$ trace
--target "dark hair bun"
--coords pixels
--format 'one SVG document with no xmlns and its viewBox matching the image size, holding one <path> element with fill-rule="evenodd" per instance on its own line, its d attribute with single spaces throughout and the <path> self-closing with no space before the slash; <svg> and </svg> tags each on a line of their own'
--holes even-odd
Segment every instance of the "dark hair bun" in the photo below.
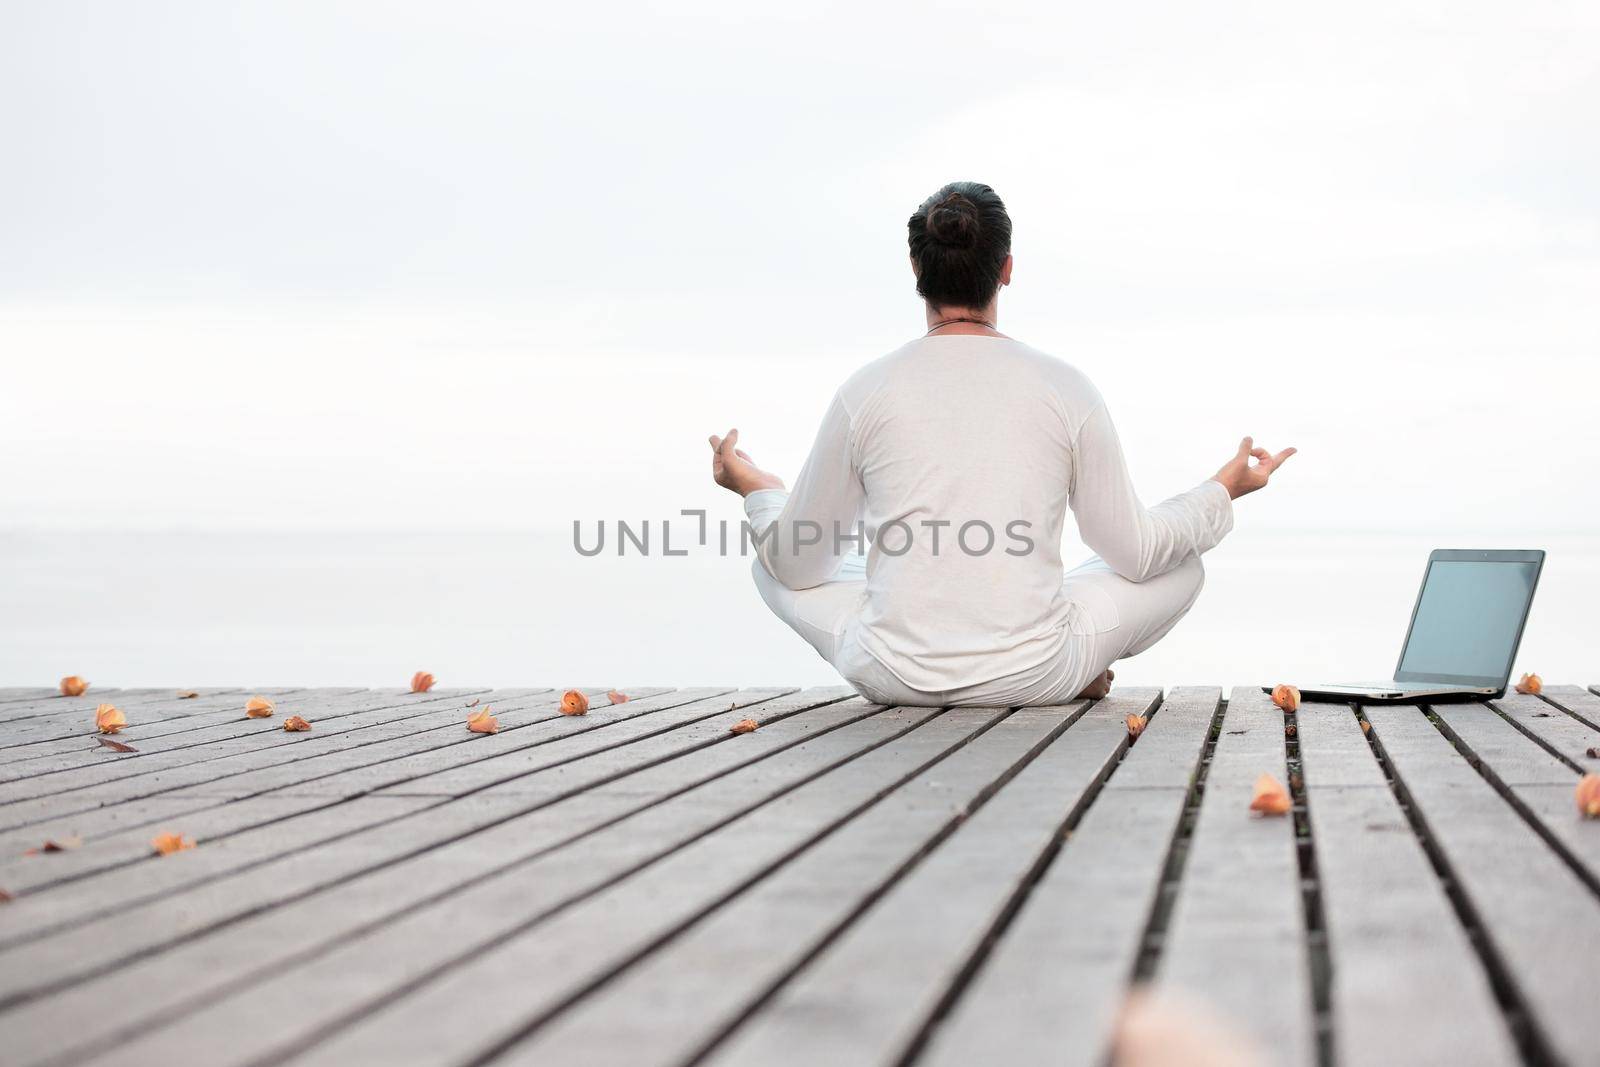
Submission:
<svg viewBox="0 0 1600 1067">
<path fill-rule="evenodd" d="M 958 249 L 969 249 L 975 247 L 979 240 L 980 224 L 978 208 L 970 199 L 958 193 L 953 193 L 927 213 L 927 233 L 929 238 L 947 247 Z"/>
<path fill-rule="evenodd" d="M 908 247 L 917 281 L 917 293 L 934 308 L 984 308 L 998 290 L 1011 243 L 1012 223 L 1000 198 L 990 186 L 970 181 L 949 182 L 921 203 L 907 222 Z"/>
</svg>

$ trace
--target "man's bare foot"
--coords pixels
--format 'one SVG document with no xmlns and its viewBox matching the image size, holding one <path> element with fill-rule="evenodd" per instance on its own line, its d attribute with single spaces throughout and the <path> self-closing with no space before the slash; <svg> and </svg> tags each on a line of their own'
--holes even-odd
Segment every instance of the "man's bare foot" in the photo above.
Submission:
<svg viewBox="0 0 1600 1067">
<path fill-rule="evenodd" d="M 1078 695 L 1077 699 L 1102 699 L 1109 693 L 1115 672 L 1108 668 L 1097 678 L 1093 681 Z"/>
</svg>

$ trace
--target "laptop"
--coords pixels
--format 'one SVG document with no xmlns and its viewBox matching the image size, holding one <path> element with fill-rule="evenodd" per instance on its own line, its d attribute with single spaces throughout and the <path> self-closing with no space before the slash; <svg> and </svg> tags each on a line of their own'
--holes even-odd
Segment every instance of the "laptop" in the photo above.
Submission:
<svg viewBox="0 0 1600 1067">
<path fill-rule="evenodd" d="M 1504 695 L 1546 553 L 1540 550 L 1436 550 L 1431 553 L 1393 678 L 1378 682 L 1300 685 L 1303 698 L 1371 702 L 1498 698 Z"/>
</svg>

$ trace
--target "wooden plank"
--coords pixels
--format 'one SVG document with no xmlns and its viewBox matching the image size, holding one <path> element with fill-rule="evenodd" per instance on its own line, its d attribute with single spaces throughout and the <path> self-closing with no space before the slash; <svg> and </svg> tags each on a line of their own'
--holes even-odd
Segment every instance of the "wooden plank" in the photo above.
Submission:
<svg viewBox="0 0 1600 1067">
<path fill-rule="evenodd" d="M 220 762 L 229 756 L 256 757 L 263 766 L 271 761 L 264 749 L 291 750 L 300 757 L 333 743 L 329 739 L 359 732 L 361 742 L 393 734 L 457 724 L 465 718 L 465 698 L 431 697 L 414 701 L 399 701 L 386 697 L 362 696 L 356 701 L 310 692 L 293 705 L 281 701 L 274 717 L 252 721 L 240 706 L 231 713 L 234 721 L 196 732 L 207 739 L 205 745 L 179 746 L 127 754 L 104 752 L 94 761 L 8 782 L 0 802 L 0 819 L 10 819 L 10 810 L 24 800 L 109 787 L 123 780 Z M 481 699 L 526 704 L 530 690 L 484 691 Z M 282 721 L 297 713 L 311 721 L 314 729 L 304 733 L 285 732 Z M 533 690 L 544 705 L 549 705 L 550 689 Z M 64 804 L 80 803 L 80 797 L 62 798 Z M 246 758 L 232 765 L 249 765 L 253 760 Z"/>
<path fill-rule="evenodd" d="M 500 760 L 510 754 L 539 749 L 555 741 L 604 727 L 607 731 L 666 709 L 682 709 L 692 704 L 696 716 L 716 712 L 715 697 L 723 697 L 722 709 L 768 700 L 792 690 L 766 688 L 745 690 L 735 695 L 731 687 L 719 686 L 656 692 L 645 689 L 641 698 L 619 705 L 601 705 L 582 717 L 542 714 L 530 722 L 537 730 L 511 729 L 503 721 L 500 733 L 456 739 L 471 744 L 390 744 L 381 751 L 382 759 L 353 761 L 332 757 L 313 767 L 288 769 L 260 768 L 223 782 L 201 784 L 186 791 L 195 795 L 245 797 L 267 790 L 329 796 L 352 796 L 403 785 L 411 795 L 451 796 L 455 793 L 429 788 L 427 781 L 453 768 Z M 545 760 L 542 751 L 532 764 L 543 767 Z M 550 701 L 545 711 L 559 704 L 559 698 Z M 651 722 L 642 725 L 647 733 Z"/>
<path fill-rule="evenodd" d="M 957 1067 L 977 1063 L 1045 1063 L 1091 1067 L 1105 1062 L 1112 1027 L 1140 949 L 1141 939 L 1161 886 L 1162 875 L 1221 693 L 1215 688 L 1175 688 L 1167 697 L 1042 876 L 946 1018 L 939 1022 L 918 1062 L 934 1067 Z"/>
<path fill-rule="evenodd" d="M 17 750 L 41 742 L 81 737 L 94 731 L 95 713 L 100 701 L 87 697 L 59 699 L 65 707 L 20 721 L 7 721 L 0 725 L 0 749 Z M 220 709 L 237 706 L 250 695 L 258 694 L 276 698 L 302 691 L 295 688 L 264 688 L 247 692 L 224 693 L 187 700 L 176 698 L 174 693 L 166 691 L 159 697 L 152 695 L 141 701 L 125 701 L 118 706 L 130 711 L 130 720 L 140 726 L 161 722 L 182 722 L 193 716 Z"/>
<path fill-rule="evenodd" d="M 0 766 L 0 784 L 80 769 L 90 782 L 110 781 L 122 771 L 142 766 L 139 760 L 160 753 L 185 751 L 189 762 L 215 757 L 221 750 L 211 746 L 224 741 L 243 744 L 243 738 L 256 737 L 268 744 L 284 739 L 283 721 L 297 714 L 313 722 L 313 731 L 333 721 L 366 714 L 371 722 L 397 722 L 449 707 L 458 709 L 469 699 L 490 691 L 481 689 L 415 694 L 398 691 L 326 696 L 318 691 L 306 691 L 277 702 L 276 716 L 253 720 L 244 714 L 242 701 L 233 701 L 231 707 L 178 720 L 165 720 L 141 731 L 135 722 L 120 732 L 115 738 L 138 749 L 135 753 L 113 754 L 100 745 L 91 729 L 74 738 L 45 742 L 10 751 L 34 753 Z M 547 693 L 548 689 L 500 691 L 521 697 Z M 117 772 L 104 771 L 107 766 L 116 766 Z"/>
<path fill-rule="evenodd" d="M 1347 1063 L 1461 1064 L 1513 1064 L 1521 1061 L 1485 971 L 1394 794 L 1351 708 L 1347 704 L 1303 704 L 1296 725 L 1331 968 L 1330 1004 L 1338 1058 Z M 1418 1010 L 1418 992 L 1426 989 L 1427 1010 Z"/>
<path fill-rule="evenodd" d="M 612 889 L 585 900 L 528 937 L 543 951 L 566 952 L 557 941 L 586 943 L 584 964 L 565 973 L 550 973 L 532 983 L 520 983 L 513 997 L 526 1003 L 529 994 L 558 995 L 563 984 L 576 985 L 615 952 L 626 952 L 643 927 L 681 925 L 712 899 L 800 848 L 805 851 L 729 905 L 748 917 L 757 939 L 772 938 L 762 959 L 792 942 L 807 924 L 825 923 L 834 910 L 830 900 L 848 905 L 916 857 L 929 841 L 952 826 L 1006 774 L 1066 723 L 1063 713 L 1041 709 L 1017 713 L 996 725 L 808 848 L 804 844 L 854 799 L 884 790 L 914 753 L 943 734 L 948 743 L 999 714 L 957 710 L 893 746 L 899 758 L 890 766 L 885 751 L 862 758 L 880 763 L 876 775 L 843 782 L 848 766 L 672 855 Z M 635 1045 L 627 1058 L 665 1061 L 667 1050 Z M 618 926 L 613 913 L 638 910 L 639 920 Z M 606 1058 L 595 1048 L 579 1058 L 582 1063 Z M 753 976 L 741 973 L 736 984 L 748 990 Z M 691 1018 L 703 1019 L 710 1006 L 699 1005 Z M 763 922 L 781 916 L 782 932 Z M 715 980 L 727 984 L 732 974 L 723 969 Z M 717 912 L 712 921 L 721 921 L 727 910 Z"/>
<path fill-rule="evenodd" d="M 17 898 L 152 858 L 149 843 L 157 827 L 175 825 L 196 842 L 214 842 L 230 836 L 344 802 L 325 798 L 262 796 L 244 802 L 224 804 L 196 811 L 190 801 L 153 798 L 118 807 L 127 813 L 129 825 L 106 832 L 82 848 L 52 854 L 12 856 L 0 861 L 0 887 Z M 427 798 L 411 798 L 416 808 L 427 806 Z M 134 876 L 135 885 L 143 876 Z"/>
<path fill-rule="evenodd" d="M 1418 708 L 1373 706 L 1364 711 L 1400 787 L 1440 853 L 1462 895 L 1475 913 L 1495 959 L 1501 961 L 1533 1025 L 1531 1033 L 1546 1058 L 1578 1063 L 1594 1059 L 1592 964 L 1600 955 L 1600 904 L 1574 873 L 1473 768 Z"/>
<path fill-rule="evenodd" d="M 503 715 L 501 734 L 472 735 L 453 717 L 439 730 L 380 739 L 378 743 L 328 752 L 283 764 L 272 764 L 185 786 L 180 784 L 156 797 L 122 801 L 87 812 L 72 813 L 24 829 L 0 833 L 0 846 L 25 847 L 40 838 L 75 834 L 92 841 L 113 827 L 150 826 L 157 819 L 170 819 L 185 810 L 199 812 L 227 802 L 272 793 L 281 795 L 298 786 L 312 785 L 310 793 L 326 803 L 371 791 L 363 786 L 332 786 L 349 774 L 377 764 L 392 765 L 385 780 L 398 781 L 429 772 L 436 763 L 478 760 L 507 745 L 538 745 L 570 733 L 578 733 L 727 691 L 715 688 L 671 691 L 624 705 L 629 711 L 597 714 L 577 720 L 553 714 L 555 699 L 497 706 L 496 713 Z M 148 818 L 139 821 L 129 818 L 149 798 L 163 801 Z M 778 690 L 749 691 L 749 699 L 767 699 Z M 431 755 L 433 762 L 404 762 L 410 754 Z"/>
<path fill-rule="evenodd" d="M 96 923 L 95 937 L 74 930 L 2 957 L 0 978 L 24 955 L 74 984 L 13 1008 L 7 1017 L 9 1050 L 17 1059 L 105 1050 L 149 1030 L 150 1022 L 218 1003 L 226 995 L 262 989 L 267 978 L 291 962 L 316 956 L 337 939 L 385 927 L 391 919 L 426 903 L 442 909 L 449 924 L 475 921 L 454 904 L 466 888 L 498 872 L 501 897 L 477 918 L 494 921 L 535 897 L 560 900 L 564 891 L 582 893 L 663 852 L 922 722 L 932 713 L 920 709 L 885 711 L 848 700 L 794 714 L 743 738 L 727 738 L 694 753 L 509 817 L 506 809 L 520 799 L 491 800 L 481 795 L 431 808 L 404 822 L 405 832 L 358 835 L 331 848 L 308 850 L 240 876 L 211 882 L 203 896 L 185 894 Z M 455 929 L 431 940 L 433 951 L 452 950 L 463 942 Z M 206 854 L 196 849 L 159 862 L 194 862 Z M 138 998 L 113 995 L 130 987 L 142 990 Z M 594 837 L 580 855 L 568 846 Z M 207 975 L 203 989 L 192 982 L 198 972 Z M 402 956 L 424 947 L 413 943 L 401 949 Z"/>
<path fill-rule="evenodd" d="M 1589 757 L 1586 753 L 1600 745 L 1600 729 L 1593 724 L 1600 721 L 1600 699 L 1576 687 L 1556 686 L 1543 698 L 1513 693 L 1490 703 L 1525 731 L 1535 736 L 1578 766 L 1593 766 L 1598 757 Z"/>
<path fill-rule="evenodd" d="M 92 714 L 99 703 L 111 703 L 121 706 L 168 704 L 174 702 L 180 690 L 176 688 L 139 688 L 123 689 L 104 687 L 92 687 L 89 691 L 77 697 L 65 697 L 57 691 L 26 702 L 13 702 L 0 709 L 0 732 L 21 720 L 67 715 Z M 242 693 L 240 689 L 227 687 L 194 689 L 201 699 L 227 694 Z M 261 689 L 254 692 L 271 693 L 274 689 Z M 293 688 L 276 690 L 287 692 Z"/>
<path fill-rule="evenodd" d="M 1275 1064 L 1309 1064 L 1315 1060 L 1315 1026 L 1294 824 L 1291 818 L 1259 817 L 1248 810 L 1256 777 L 1269 772 L 1283 782 L 1287 775 L 1284 716 L 1256 686 L 1234 686 L 1217 742 L 1156 977 L 1157 984 L 1209 1005 L 1240 1030 L 1253 1036 Z"/>
<path fill-rule="evenodd" d="M 167 864 L 150 855 L 146 842 L 143 857 L 149 865 L 132 888 L 127 877 L 116 870 L 101 878 L 83 878 L 40 899 L 25 895 L 0 914 L 0 945 L 30 939 L 68 925 L 89 921 L 113 908 L 124 915 L 132 905 L 162 898 L 196 879 L 194 865 Z M 275 859 L 282 851 L 286 832 L 301 849 L 343 837 L 362 826 L 351 826 L 343 807 L 333 807 L 296 820 L 291 827 L 275 821 L 264 826 L 260 832 L 229 841 L 225 851 L 207 850 L 207 861 L 198 867 L 208 879 Z M 557 767 L 598 751 L 628 744 L 625 732 L 621 740 L 610 736 L 645 719 L 642 714 L 602 733 L 597 728 L 570 731 L 547 747 L 546 767 Z M 584 766 L 585 781 L 595 781 L 606 773 L 618 774 L 636 765 L 645 751 L 636 747 L 619 754 L 620 766 Z M 391 809 L 406 815 L 429 805 L 429 798 L 396 797 L 409 803 Z M 748 690 L 741 695 L 742 701 L 767 701 L 783 693 L 776 690 Z M 659 758 L 692 750 L 695 742 L 674 736 L 674 749 L 656 753 Z M 372 824 L 391 817 L 383 806 L 367 806 L 361 810 L 373 812 Z M 694 721 L 696 705 L 691 704 L 678 715 L 680 721 Z M 657 713 L 669 717 L 666 726 L 657 726 L 645 737 L 671 727 L 673 708 Z M 507 803 L 493 810 L 516 812 L 530 805 Z M 572 788 L 568 781 L 551 787 L 549 798 Z M 579 725 L 585 720 L 563 717 L 562 726 Z M 723 706 L 724 696 L 698 703 Z M 805 698 L 802 705 L 821 703 L 822 699 Z M 711 713 L 703 705 L 698 714 Z"/>
<path fill-rule="evenodd" d="M 595 883 L 592 870 L 648 847 L 658 831 L 647 817 L 617 825 L 614 833 L 556 855 L 572 867 L 569 874 L 529 879 L 496 879 L 467 890 L 450 903 L 408 915 L 350 950 L 333 966 L 326 959 L 231 1003 L 231 1013 L 247 1013 L 312 988 L 325 1009 L 294 1020 L 290 1027 L 308 1040 L 331 1021 L 348 1019 L 352 1025 L 303 1054 L 308 1063 L 390 1062 L 397 1057 L 429 1062 L 456 1062 L 517 1032 L 526 1017 L 594 979 L 769 872 L 884 797 L 900 795 L 902 785 L 963 746 L 1003 714 L 1003 709 L 898 709 L 918 724 L 730 822 L 722 797 L 656 809 L 683 845 L 607 889 Z M 143 1056 L 181 1045 L 229 1048 L 231 1025 L 216 1016 L 169 1044 L 163 1034 Z M 495 988 L 502 995 L 475 1000 L 471 1026 L 439 1027 L 427 1021 L 440 1005 L 461 1004 L 462 989 Z M 338 977 L 352 968 L 385 975 L 384 987 L 357 991 Z M 686 812 L 669 809 L 682 806 L 698 820 L 717 819 L 715 831 L 688 841 L 682 835 Z M 398 983 L 415 981 L 459 960 L 459 965 L 407 994 Z M 583 886 L 590 891 L 552 914 L 552 904 Z M 459 940 L 443 952 L 419 947 L 437 945 L 446 929 Z M 343 1008 L 332 1020 L 324 1011 L 331 1005 Z"/>
<path fill-rule="evenodd" d="M 1577 817 L 1574 793 L 1580 772 L 1575 760 L 1561 759 L 1481 704 L 1438 705 L 1431 710 L 1449 736 L 1466 755 L 1481 762 L 1480 772 L 1561 852 L 1600 897 L 1600 834 L 1593 825 Z M 1569 719 L 1567 724 L 1586 730 L 1581 724 Z"/>
<path fill-rule="evenodd" d="M 219 781 L 265 767 L 297 763 L 324 753 L 369 747 L 398 736 L 460 727 L 465 710 L 447 707 L 437 711 L 394 719 L 394 708 L 337 717 L 306 733 L 289 733 L 280 729 L 205 746 L 207 755 L 199 759 L 185 750 L 111 762 L 101 768 L 85 768 L 8 784 L 6 801 L 0 804 L 0 841 L 28 827 L 136 799 L 166 794 L 183 787 Z M 550 700 L 535 697 L 536 718 L 551 719 L 558 717 Z"/>
<path fill-rule="evenodd" d="M 1160 698 L 1160 690 L 1123 690 L 1098 703 L 883 896 L 782 987 L 709 1058 L 712 1063 L 812 1064 L 850 1060 L 869 1063 L 899 1063 L 918 1041 L 924 1027 L 1039 866 L 1045 863 L 1127 747 L 1126 715 L 1147 714 Z M 601 1019 L 589 1010 L 591 1035 Z M 724 1027 L 739 1021 L 732 1011 L 722 1020 Z M 716 974 L 724 984 L 740 970 Z M 536 1039 L 529 1052 L 548 1048 Z M 556 1020 L 557 1034 L 567 1019 Z"/>
</svg>

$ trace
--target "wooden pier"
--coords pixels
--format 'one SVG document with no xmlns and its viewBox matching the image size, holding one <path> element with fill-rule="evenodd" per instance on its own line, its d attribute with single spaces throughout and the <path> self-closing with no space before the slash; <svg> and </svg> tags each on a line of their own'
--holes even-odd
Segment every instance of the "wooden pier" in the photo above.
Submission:
<svg viewBox="0 0 1600 1067">
<path fill-rule="evenodd" d="M 1117 689 L 1105 700 L 1053 708 L 883 708 L 840 689 L 634 687 L 615 705 L 595 686 L 587 715 L 561 715 L 562 687 L 488 690 L 212 689 L 181 699 L 174 690 L 0 690 L 0 954 L 0 1057 L 6 1064 L 207 1064 L 957 1065 L 1106 1063 L 1132 988 L 1149 990 L 1144 1012 L 1179 1027 L 1174 1063 L 1187 1061 L 1178 1003 L 1226 1036 L 1232 1062 L 1374 1064 L 1600 1063 L 1600 819 L 1582 819 L 1573 796 L 1581 774 L 1600 772 L 1600 695 L 1590 686 L 1429 708 L 1309 704 L 1286 716 L 1256 686 Z M 1253 783 L 1266 772 L 1290 787 L 1294 809 L 1279 818 L 1250 812 Z M 102 702 L 125 712 L 124 753 L 100 744 L 93 711 Z M 499 732 L 469 733 L 466 716 L 489 707 Z M 157 855 L 153 838 L 179 834 L 196 847 Z M 246 718 L 247 697 L 275 701 L 272 718 Z M 292 714 L 311 722 L 309 733 L 281 729 Z M 1132 739 L 1127 716 L 1149 718 Z"/>
</svg>

